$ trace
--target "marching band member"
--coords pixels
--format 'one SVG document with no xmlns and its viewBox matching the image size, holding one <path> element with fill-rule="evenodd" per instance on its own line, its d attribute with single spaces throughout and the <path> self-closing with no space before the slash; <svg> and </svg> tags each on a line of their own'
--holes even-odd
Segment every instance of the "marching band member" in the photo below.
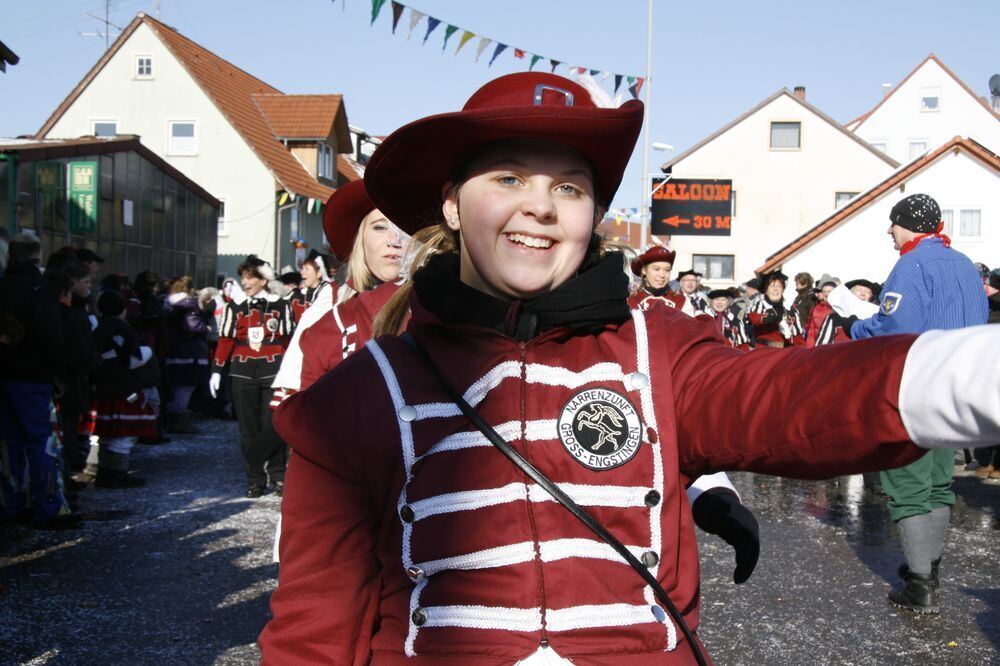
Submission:
<svg viewBox="0 0 1000 666">
<path fill-rule="evenodd" d="M 779 271 L 760 276 L 760 292 L 751 302 L 747 317 L 753 328 L 757 348 L 765 347 L 780 348 L 796 345 L 804 345 L 803 327 L 797 310 L 784 306 L 783 296 L 787 283 L 787 277 Z"/>
<path fill-rule="evenodd" d="M 695 316 L 695 311 L 690 300 L 669 288 L 670 274 L 676 253 L 662 246 L 654 245 L 630 262 L 631 272 L 642 279 L 642 284 L 629 298 L 629 307 L 645 310 L 655 304 L 660 304 L 667 307 L 678 309 L 691 316 Z"/>
<path fill-rule="evenodd" d="M 749 351 L 749 342 L 744 323 L 732 310 L 731 306 L 736 296 L 731 289 L 717 289 L 709 292 L 707 296 L 709 304 L 709 313 L 715 324 L 717 333 L 731 347 L 745 351 Z"/>
<path fill-rule="evenodd" d="M 692 269 L 682 272 L 677 276 L 681 291 L 681 295 L 689 301 L 695 314 L 708 314 L 709 307 L 708 302 L 702 294 L 700 290 L 700 281 L 702 274 Z"/>
<path fill-rule="evenodd" d="M 302 362 L 297 388 L 307 388 L 327 371 L 364 345 L 371 336 L 372 324 L 379 311 L 397 289 L 404 249 L 408 236 L 391 223 L 371 202 L 366 193 L 363 181 L 355 181 L 340 188 L 331 197 L 324 211 L 324 226 L 328 241 L 334 251 L 348 263 L 347 279 L 330 311 L 304 332 L 300 342 Z"/>
<path fill-rule="evenodd" d="M 618 108 L 597 108 L 584 88 L 560 76 L 530 72 L 500 77 L 475 92 L 462 110 L 418 120 L 387 136 L 366 167 L 366 186 L 375 206 L 408 233 L 430 224 L 432 235 L 418 253 L 414 275 L 388 302 L 379 318 L 410 310 L 405 336 L 379 336 L 276 411 L 277 427 L 294 448 L 284 503 L 279 586 L 271 598 L 273 616 L 259 639 L 265 663 L 410 664 L 708 664 L 697 636 L 699 575 L 694 526 L 684 487 L 691 477 L 731 469 L 812 479 L 904 464 L 920 457 L 925 447 L 996 443 L 1000 438 L 1000 361 L 994 353 L 1000 334 L 993 328 L 888 337 L 814 349 L 765 349 L 749 355 L 726 347 L 709 321 L 662 308 L 630 310 L 621 254 L 605 249 L 594 233 L 622 178 L 641 126 L 644 107 L 635 99 Z M 834 401 L 849 419 L 816 419 Z M 931 376 L 948 405 L 925 400 Z M 707 395 L 725 395 L 728 408 L 722 415 Z M 782 410 L 759 408 L 779 400 Z"/>
<path fill-rule="evenodd" d="M 277 372 L 294 325 L 288 302 L 269 290 L 274 277 L 272 266 L 251 254 L 238 268 L 245 299 L 229 301 L 224 311 L 209 385 L 212 396 L 216 397 L 221 385 L 221 374 L 228 366 L 234 410 L 239 424 L 242 450 L 248 479 L 247 498 L 259 498 L 267 492 L 269 478 L 276 493 L 281 494 L 283 487 L 285 447 L 274 430 L 268 405 L 273 395 L 272 382 Z"/>
</svg>

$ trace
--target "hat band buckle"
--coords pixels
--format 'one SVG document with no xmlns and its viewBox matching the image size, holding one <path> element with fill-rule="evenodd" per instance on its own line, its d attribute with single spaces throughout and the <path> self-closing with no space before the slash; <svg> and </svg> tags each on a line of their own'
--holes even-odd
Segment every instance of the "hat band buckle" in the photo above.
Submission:
<svg viewBox="0 0 1000 666">
<path fill-rule="evenodd" d="M 543 95 L 546 90 L 563 96 L 564 105 L 568 107 L 574 106 L 574 95 L 571 91 L 561 88 L 545 84 L 537 84 L 534 90 L 533 105 L 538 106 L 543 106 Z"/>
</svg>

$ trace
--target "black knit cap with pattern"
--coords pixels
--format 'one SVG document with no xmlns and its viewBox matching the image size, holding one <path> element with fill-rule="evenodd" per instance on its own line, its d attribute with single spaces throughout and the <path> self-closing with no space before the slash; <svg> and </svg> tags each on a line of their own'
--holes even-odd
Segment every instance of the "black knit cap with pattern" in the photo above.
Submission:
<svg viewBox="0 0 1000 666">
<path fill-rule="evenodd" d="M 913 194 L 903 199 L 894 205 L 889 216 L 893 224 L 918 233 L 936 233 L 941 220 L 941 210 L 937 202 L 927 194 Z"/>
</svg>

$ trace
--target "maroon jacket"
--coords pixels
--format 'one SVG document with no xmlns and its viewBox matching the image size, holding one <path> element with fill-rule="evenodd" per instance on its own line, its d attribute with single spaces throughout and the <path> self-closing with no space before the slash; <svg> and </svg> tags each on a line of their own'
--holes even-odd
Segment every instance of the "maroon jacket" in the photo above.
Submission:
<svg viewBox="0 0 1000 666">
<path fill-rule="evenodd" d="M 692 651 L 635 572 L 499 454 L 461 416 L 415 354 L 397 337 L 375 340 L 277 409 L 275 427 L 293 449 L 283 504 L 280 583 L 271 600 L 273 617 L 259 638 L 265 664 L 487 665 L 513 663 L 532 654 L 544 642 L 577 665 L 693 664 Z M 413 298 L 409 329 L 449 380 L 510 443 L 645 559 L 693 630 L 699 618 L 699 570 L 695 532 L 684 490 L 687 479 L 716 471 L 741 470 L 801 478 L 819 478 L 902 465 L 925 453 L 910 442 L 898 413 L 899 381 L 912 336 L 885 337 L 815 349 L 765 349 L 749 355 L 729 348 L 715 335 L 713 322 L 661 308 L 633 312 L 630 320 L 590 334 L 558 328 L 521 343 L 491 329 L 468 325 L 446 326 Z M 849 419 L 815 419 L 834 402 Z M 727 401 L 721 412 L 707 395 Z"/>
<path fill-rule="evenodd" d="M 303 332 L 299 344 L 303 355 L 300 390 L 306 389 L 324 374 L 360 348 L 371 338 L 374 319 L 385 304 L 399 288 L 399 283 L 385 283 L 372 290 L 356 294 L 343 302 L 334 304 L 332 311 Z"/>
</svg>

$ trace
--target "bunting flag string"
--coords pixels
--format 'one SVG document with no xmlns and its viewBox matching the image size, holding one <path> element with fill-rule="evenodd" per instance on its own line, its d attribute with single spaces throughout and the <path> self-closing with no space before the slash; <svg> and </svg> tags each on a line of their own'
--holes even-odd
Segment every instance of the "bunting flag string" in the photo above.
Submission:
<svg viewBox="0 0 1000 666">
<path fill-rule="evenodd" d="M 446 27 L 443 34 L 442 53 L 446 50 L 450 39 L 455 33 L 461 31 L 459 41 L 454 51 L 455 57 L 474 38 L 479 38 L 475 51 L 475 62 L 479 61 L 485 50 L 494 44 L 494 49 L 487 66 L 491 67 L 502 54 L 510 48 L 515 59 L 524 60 L 530 55 L 529 72 L 543 59 L 547 59 L 553 73 L 566 62 L 535 53 L 494 40 L 457 25 L 445 22 Z M 443 21 L 395 0 L 391 0 L 391 30 L 394 35 L 405 11 L 409 10 L 407 39 L 411 38 L 414 31 L 419 24 L 426 19 L 426 29 L 421 44 L 425 45 L 432 34 Z M 632 98 L 638 98 L 647 78 L 612 72 L 580 65 L 566 65 L 569 75 L 581 77 L 595 77 L 599 75 L 602 82 L 614 76 L 614 95 L 621 87 L 624 80 Z M 387 0 L 371 0 L 371 27 L 376 22 Z"/>
</svg>

